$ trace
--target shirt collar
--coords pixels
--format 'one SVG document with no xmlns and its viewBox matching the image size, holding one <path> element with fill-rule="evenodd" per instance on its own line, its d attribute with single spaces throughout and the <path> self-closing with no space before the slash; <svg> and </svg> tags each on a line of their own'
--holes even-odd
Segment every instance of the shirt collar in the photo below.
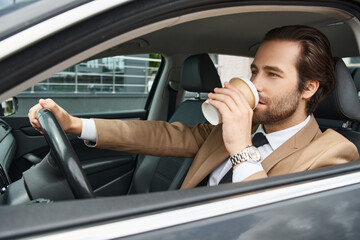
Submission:
<svg viewBox="0 0 360 240">
<path fill-rule="evenodd" d="M 259 132 L 263 133 L 266 137 L 269 143 L 269 144 L 273 150 L 274 151 L 279 147 L 285 142 L 293 136 L 305 126 L 310 120 L 310 114 L 304 121 L 296 125 L 286 129 L 271 133 L 267 134 L 265 132 L 261 123 L 258 128 L 252 136 L 257 133 Z"/>
</svg>

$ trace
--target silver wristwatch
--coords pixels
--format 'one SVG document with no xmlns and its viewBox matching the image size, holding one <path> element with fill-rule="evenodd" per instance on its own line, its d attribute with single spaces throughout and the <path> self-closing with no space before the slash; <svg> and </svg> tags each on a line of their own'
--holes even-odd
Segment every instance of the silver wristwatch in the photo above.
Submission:
<svg viewBox="0 0 360 240">
<path fill-rule="evenodd" d="M 242 162 L 246 162 L 255 163 L 259 162 L 261 159 L 260 153 L 258 149 L 255 146 L 251 145 L 247 147 L 240 152 L 232 156 L 230 156 L 230 160 L 234 166 Z"/>
</svg>

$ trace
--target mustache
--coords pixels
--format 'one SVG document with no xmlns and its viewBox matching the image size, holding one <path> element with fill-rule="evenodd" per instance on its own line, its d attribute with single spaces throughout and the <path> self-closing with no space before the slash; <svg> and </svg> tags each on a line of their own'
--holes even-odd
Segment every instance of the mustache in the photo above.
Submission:
<svg viewBox="0 0 360 240">
<path fill-rule="evenodd" d="M 259 102 L 263 103 L 264 104 L 271 102 L 271 99 L 268 97 L 262 94 L 259 94 Z"/>
</svg>

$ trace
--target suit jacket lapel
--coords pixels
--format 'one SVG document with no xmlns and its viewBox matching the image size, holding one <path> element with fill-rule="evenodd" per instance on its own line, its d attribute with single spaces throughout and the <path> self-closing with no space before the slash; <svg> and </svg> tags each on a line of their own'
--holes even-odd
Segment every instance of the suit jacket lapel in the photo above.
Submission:
<svg viewBox="0 0 360 240">
<path fill-rule="evenodd" d="M 279 162 L 293 153 L 301 149 L 310 143 L 316 136 L 316 135 L 320 133 L 319 127 L 313 115 L 312 115 L 310 120 L 308 124 L 303 127 L 299 132 L 289 139 L 271 154 L 261 163 L 265 171 L 268 172 Z"/>
<path fill-rule="evenodd" d="M 227 158 L 230 157 L 224 145 L 222 137 L 222 129 L 221 125 L 217 125 L 211 133 L 200 149 L 195 157 L 181 188 L 191 188 L 196 186 L 217 167 Z"/>
</svg>

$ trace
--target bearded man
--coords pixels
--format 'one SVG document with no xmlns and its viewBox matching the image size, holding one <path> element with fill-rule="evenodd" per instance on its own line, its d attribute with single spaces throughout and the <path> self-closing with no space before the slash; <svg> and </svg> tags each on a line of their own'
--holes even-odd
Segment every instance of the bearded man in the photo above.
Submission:
<svg viewBox="0 0 360 240">
<path fill-rule="evenodd" d="M 54 113 L 65 132 L 74 134 L 86 140 L 87 144 L 94 147 L 159 156 L 190 157 L 194 159 L 182 185 L 182 189 L 195 187 L 202 183 L 212 186 L 225 182 L 237 182 L 302 171 L 353 161 L 359 158 L 358 151 L 354 145 L 335 131 L 329 130 L 322 133 L 312 114 L 318 104 L 334 87 L 335 77 L 329 40 L 319 30 L 305 26 L 287 26 L 271 30 L 266 35 L 251 65 L 252 76 L 251 80 L 259 94 L 259 103 L 254 111 L 250 107 L 244 95 L 227 81 L 222 88 L 215 88 L 213 93 L 209 93 L 209 103 L 217 109 L 221 116 L 222 123 L 216 126 L 201 123 L 192 128 L 180 122 L 172 123 L 149 121 L 131 121 L 90 119 L 80 119 L 72 116 L 50 99 L 42 100 L 29 111 L 29 118 L 32 126 L 41 131 L 36 115 L 37 111 L 42 108 L 48 109 Z M 90 140 L 96 144 L 89 144 Z"/>
</svg>

